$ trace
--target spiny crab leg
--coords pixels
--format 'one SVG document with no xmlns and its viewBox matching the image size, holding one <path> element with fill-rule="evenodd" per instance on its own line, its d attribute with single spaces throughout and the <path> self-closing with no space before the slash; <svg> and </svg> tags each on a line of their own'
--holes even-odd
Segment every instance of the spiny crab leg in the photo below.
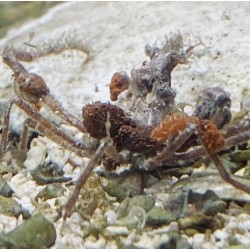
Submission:
<svg viewBox="0 0 250 250">
<path fill-rule="evenodd" d="M 250 120 L 248 117 L 247 119 L 243 121 L 236 125 L 230 127 L 223 131 L 222 132 L 226 138 L 225 139 L 225 144 L 223 148 L 217 151 L 218 152 L 224 149 L 227 149 L 233 146 L 235 146 L 248 140 L 250 140 Z M 207 154 L 206 149 L 202 146 L 198 146 L 194 148 L 194 149 L 187 152 L 180 153 L 176 153 L 174 154 L 172 159 L 176 161 L 181 160 L 193 160 L 201 157 L 206 155 Z"/>
<path fill-rule="evenodd" d="M 13 70 L 15 79 L 14 82 L 14 89 L 16 94 L 23 99 L 29 102 L 34 104 L 39 111 L 40 106 L 44 105 L 50 108 L 54 113 L 56 115 L 60 117 L 67 122 L 77 128 L 82 132 L 86 132 L 84 126 L 83 128 L 82 122 L 62 107 L 61 103 L 57 101 L 55 97 L 51 94 L 50 94 L 45 82 L 39 75 L 33 74 L 28 72 L 16 58 L 22 60 L 23 56 L 23 52 L 19 52 L 12 48 L 8 46 L 4 48 L 3 55 L 3 61 Z"/>
<path fill-rule="evenodd" d="M 224 136 L 223 136 L 222 132 L 217 129 L 217 126 L 208 120 L 202 120 L 197 123 L 196 128 L 196 134 L 204 148 L 206 153 L 208 154 L 214 163 L 220 174 L 223 179 L 227 182 L 239 189 L 244 191 L 250 195 L 250 187 L 236 180 L 228 173 L 223 165 L 220 160 L 218 155 L 216 153 L 220 151 L 224 148 L 228 148 L 234 144 L 238 144 L 243 141 L 250 137 L 249 126 L 249 122 L 245 122 L 244 129 L 247 130 L 246 132 L 230 137 L 225 140 Z"/>
<path fill-rule="evenodd" d="M 10 115 L 10 111 L 13 104 L 17 105 L 20 108 L 27 113 L 30 117 L 44 128 L 44 132 L 46 136 L 65 148 L 68 149 L 72 150 L 76 153 L 81 156 L 85 154 L 88 149 L 82 144 L 72 138 L 66 134 L 52 122 L 43 117 L 40 113 L 36 111 L 29 105 L 21 99 L 17 97 L 12 97 L 9 101 L 6 109 L 4 115 L 3 127 L 2 131 L 1 152 L 1 157 L 6 151 L 7 143 L 8 139 L 8 135 Z"/>
<path fill-rule="evenodd" d="M 81 189 L 84 185 L 89 177 L 92 173 L 98 161 L 100 161 L 104 153 L 110 153 L 114 154 L 114 157 L 118 155 L 118 154 L 114 146 L 114 143 L 110 135 L 111 124 L 110 120 L 111 116 L 110 117 L 110 112 L 107 112 L 107 118 L 105 123 L 105 127 L 107 136 L 101 140 L 100 144 L 95 153 L 88 164 L 84 169 L 80 175 L 75 184 L 74 190 L 66 204 L 64 209 L 63 220 L 65 221 L 67 217 L 71 216 L 72 210 L 77 200 L 80 193 Z"/>
<path fill-rule="evenodd" d="M 248 118 L 244 119 L 238 123 L 229 127 L 224 131 L 222 131 L 223 134 L 225 138 L 231 137 L 237 135 L 242 132 L 244 132 L 248 130 L 250 130 L 250 117 L 246 117 Z"/>
<path fill-rule="evenodd" d="M 94 155 L 90 160 L 90 161 L 86 167 L 84 169 L 77 180 L 75 184 L 74 190 L 67 202 L 64 208 L 63 220 L 65 221 L 67 217 L 70 217 L 72 212 L 72 210 L 77 200 L 80 193 L 81 189 L 86 182 L 89 177 L 93 171 L 93 170 L 96 165 L 96 164 L 101 158 L 105 150 L 105 148 L 110 142 L 111 141 L 107 139 L 109 138 L 104 138 L 106 139 L 102 139 L 102 140 Z"/>
<path fill-rule="evenodd" d="M 210 154 L 210 157 L 214 163 L 222 178 L 227 182 L 239 189 L 244 191 L 249 194 L 250 194 L 250 187 L 236 180 L 227 172 L 225 168 L 222 164 L 218 156 L 219 155 L 214 154 Z"/>
</svg>

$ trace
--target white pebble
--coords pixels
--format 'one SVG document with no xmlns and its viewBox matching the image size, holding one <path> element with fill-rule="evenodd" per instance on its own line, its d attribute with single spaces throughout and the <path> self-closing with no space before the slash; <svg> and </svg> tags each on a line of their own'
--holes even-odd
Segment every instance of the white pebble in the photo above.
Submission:
<svg viewBox="0 0 250 250">
<path fill-rule="evenodd" d="M 63 170 L 65 173 L 65 175 L 71 175 L 73 170 L 72 164 L 71 166 L 68 162 L 67 164 L 64 165 Z"/>
<path fill-rule="evenodd" d="M 193 237 L 193 246 L 194 250 L 196 248 L 201 248 L 204 243 L 204 236 L 205 238 L 204 234 L 195 234 Z"/>
<path fill-rule="evenodd" d="M 234 236 L 239 242 L 240 244 L 248 246 L 247 245 L 249 246 L 250 244 L 250 240 L 249 235 L 247 236 L 236 233 Z"/>
<path fill-rule="evenodd" d="M 231 218 L 231 219 L 227 225 L 226 226 L 227 229 L 233 229 L 233 230 L 238 228 L 238 220 L 237 222 L 236 218 Z"/>
<path fill-rule="evenodd" d="M 240 227 L 245 229 L 246 231 L 250 231 L 250 215 L 248 214 L 240 214 L 238 217 Z"/>
<path fill-rule="evenodd" d="M 0 232 L 2 233 L 6 233 L 14 229 L 17 225 L 17 220 L 16 218 L 12 216 L 8 216 L 6 215 L 0 214 Z"/>
<path fill-rule="evenodd" d="M 122 226 L 107 226 L 106 229 L 110 234 L 111 235 L 127 235 L 129 232 L 127 228 L 128 227 Z"/>
<path fill-rule="evenodd" d="M 60 149 L 56 147 L 54 147 L 50 149 L 48 153 L 48 157 L 50 160 L 52 162 L 57 165 L 57 166 L 61 168 L 65 165 L 69 158 L 71 153 L 70 152 L 70 151 Z"/>
<path fill-rule="evenodd" d="M 207 249 L 215 248 L 214 245 L 216 241 L 215 237 L 212 235 L 211 236 L 208 241 L 207 239 L 202 245 L 202 248 Z"/>
<path fill-rule="evenodd" d="M 145 232 L 141 234 L 140 237 L 134 239 L 133 244 L 135 247 L 136 248 L 142 248 L 140 249 L 148 248 L 146 249 L 153 248 L 159 248 L 160 237 L 163 236 L 163 235 L 158 235 L 154 237 L 150 236 L 146 233 Z M 165 239 L 162 239 L 166 242 L 168 240 L 168 236 L 164 235 L 164 236 Z M 162 244 L 162 241 L 161 242 Z"/>
<path fill-rule="evenodd" d="M 220 241 L 216 241 L 215 243 L 215 247 L 218 249 L 222 249 L 229 248 L 228 240 L 222 240 Z"/>
<path fill-rule="evenodd" d="M 99 238 L 98 240 L 94 242 L 87 240 L 86 240 L 84 244 L 84 248 L 97 249 L 101 249 L 105 248 L 106 241 L 102 238 Z"/>
<path fill-rule="evenodd" d="M 33 139 L 32 141 L 30 150 L 27 153 L 27 157 L 23 165 L 30 171 L 34 170 L 36 168 L 43 163 L 44 163 L 46 153 L 47 149 L 45 145 L 37 139 Z"/>
<path fill-rule="evenodd" d="M 30 199 L 34 199 L 38 192 L 42 190 L 44 188 L 41 186 L 36 185 L 36 182 L 32 180 L 30 180 L 29 174 L 26 176 L 25 177 L 23 173 L 19 173 L 14 176 L 13 177 L 9 183 L 9 184 L 15 193 L 14 194 L 15 197 L 21 198 L 26 197 Z"/>
<path fill-rule="evenodd" d="M 18 203 L 19 204 L 26 210 L 30 211 L 28 212 L 32 214 L 32 213 L 35 209 L 35 208 L 32 203 L 30 198 L 26 197 L 28 196 L 24 196 L 19 199 L 16 199 L 14 198 Z"/>
<path fill-rule="evenodd" d="M 250 219 L 248 219 L 244 221 L 239 224 L 247 231 L 250 231 Z"/>
<path fill-rule="evenodd" d="M 117 218 L 117 214 L 112 210 L 107 210 L 109 211 L 105 212 L 104 216 L 106 217 L 108 225 L 109 224 L 114 224 L 116 222 Z"/>
<path fill-rule="evenodd" d="M 224 230 L 218 229 L 216 230 L 215 230 L 213 234 L 214 236 L 217 240 L 224 240 L 228 238 L 228 233 Z"/>
<path fill-rule="evenodd" d="M 58 237 L 54 246 L 52 247 L 59 248 L 65 248 L 80 249 L 84 248 L 83 245 L 83 238 L 78 236 L 74 234 L 66 234 L 66 235 L 60 238 L 61 237 Z"/>
</svg>

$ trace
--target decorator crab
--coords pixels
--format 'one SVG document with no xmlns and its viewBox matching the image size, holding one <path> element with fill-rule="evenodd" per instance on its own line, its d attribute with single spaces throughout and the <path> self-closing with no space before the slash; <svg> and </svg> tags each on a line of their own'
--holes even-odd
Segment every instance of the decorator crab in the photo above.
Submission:
<svg viewBox="0 0 250 250">
<path fill-rule="evenodd" d="M 174 99 L 176 94 L 171 85 L 171 72 L 179 64 L 186 64 L 194 46 L 184 49 L 183 37 L 179 34 L 167 38 L 163 47 L 145 45 L 145 53 L 151 60 L 143 62 L 139 68 L 132 70 L 130 78 L 125 72 L 118 72 L 113 75 L 110 85 L 110 98 L 114 103 L 105 103 L 97 102 L 84 106 L 82 112 L 82 121 L 64 109 L 51 93 L 45 82 L 41 76 L 28 72 L 19 61 L 31 61 L 38 57 L 45 56 L 51 53 L 58 53 L 66 49 L 77 49 L 89 55 L 89 50 L 78 43 L 68 42 L 61 47 L 32 52 L 27 52 L 7 46 L 3 52 L 3 62 L 13 70 L 15 96 L 10 99 L 3 116 L 3 122 L 1 144 L 1 158 L 7 150 L 11 106 L 15 104 L 30 116 L 25 123 L 21 138 L 20 147 L 25 149 L 27 142 L 28 128 L 35 129 L 61 146 L 74 152 L 80 156 L 88 156 L 92 159 L 83 170 L 75 185 L 75 189 L 65 206 L 64 220 L 71 215 L 72 208 L 77 200 L 80 190 L 96 166 L 102 164 L 95 172 L 108 178 L 113 178 L 136 172 L 150 172 L 175 165 L 186 164 L 207 154 L 211 157 L 223 179 L 245 192 L 250 193 L 250 188 L 237 180 L 226 171 L 220 160 L 218 153 L 231 147 L 237 145 L 250 139 L 250 118 L 248 117 L 233 125 L 228 125 L 231 118 L 230 106 L 231 102 L 229 93 L 218 87 L 204 89 L 199 96 L 193 115 L 189 115 L 178 109 Z M 56 122 L 48 118 L 39 112 L 42 106 L 48 108 L 65 123 L 72 125 L 84 134 L 88 135 L 86 141 L 79 141 L 64 132 Z M 124 171 L 119 171 L 122 166 Z"/>
</svg>

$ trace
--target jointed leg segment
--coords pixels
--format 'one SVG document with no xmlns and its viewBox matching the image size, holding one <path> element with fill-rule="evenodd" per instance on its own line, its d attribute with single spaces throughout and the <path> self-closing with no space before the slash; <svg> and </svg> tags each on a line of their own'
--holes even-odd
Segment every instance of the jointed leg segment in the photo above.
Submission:
<svg viewBox="0 0 250 250">
<path fill-rule="evenodd" d="M 82 157 L 88 149 L 82 144 L 78 141 L 69 136 L 65 133 L 52 122 L 43 117 L 42 115 L 21 99 L 17 97 L 12 97 L 9 101 L 6 109 L 4 115 L 4 119 L 2 132 L 1 151 L 1 158 L 6 151 L 8 137 L 9 123 L 10 115 L 10 111 L 13 104 L 17 105 L 20 108 L 28 114 L 40 127 L 40 131 L 46 136 L 65 148 L 73 151 Z M 34 127 L 34 122 L 33 125 Z"/>
</svg>

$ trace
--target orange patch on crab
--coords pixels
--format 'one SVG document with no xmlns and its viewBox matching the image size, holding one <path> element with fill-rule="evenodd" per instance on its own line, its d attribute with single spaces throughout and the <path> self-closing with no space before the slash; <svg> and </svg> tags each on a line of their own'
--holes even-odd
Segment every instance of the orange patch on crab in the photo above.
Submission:
<svg viewBox="0 0 250 250">
<path fill-rule="evenodd" d="M 116 72 L 113 76 L 111 80 L 111 82 L 109 86 L 110 90 L 110 98 L 112 101 L 116 101 L 119 94 L 125 90 L 128 89 L 128 84 L 129 80 L 125 72 Z"/>
<path fill-rule="evenodd" d="M 209 120 L 201 120 L 197 126 L 198 133 L 202 141 L 203 146 L 205 147 L 208 152 L 209 153 L 213 153 L 215 152 L 224 146 L 224 137 L 215 124 L 214 124 Z"/>
<path fill-rule="evenodd" d="M 152 131 L 150 136 L 151 138 L 161 142 L 165 142 L 169 137 L 170 136 L 176 136 L 187 127 L 190 123 L 197 124 L 199 122 L 197 118 L 190 116 L 189 116 L 183 112 L 179 112 L 175 113 L 170 116 L 166 116 L 160 124 L 155 127 Z"/>
</svg>

